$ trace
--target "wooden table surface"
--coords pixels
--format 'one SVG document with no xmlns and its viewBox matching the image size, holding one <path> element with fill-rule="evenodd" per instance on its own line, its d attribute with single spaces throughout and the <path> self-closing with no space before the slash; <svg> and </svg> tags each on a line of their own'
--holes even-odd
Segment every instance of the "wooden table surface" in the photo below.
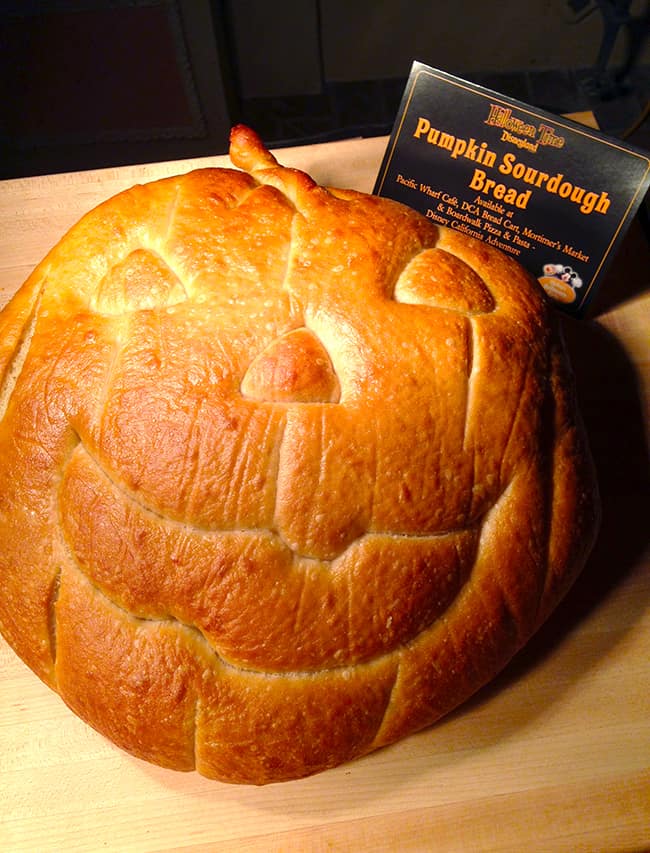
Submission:
<svg viewBox="0 0 650 853">
<path fill-rule="evenodd" d="M 154 767 L 122 753 L 80 721 L 18 659 L 0 639 L 0 851 L 11 851 L 324 851 L 637 851 L 650 849 L 650 588 L 647 450 L 649 398 L 650 254 L 641 228 L 635 222 L 607 280 L 593 319 L 565 323 L 600 480 L 604 513 L 602 532 L 587 568 L 559 610 L 499 678 L 456 713 L 429 730 L 350 765 L 301 781 L 258 788 L 227 785 Z M 203 165 L 225 165 L 225 157 L 5 181 L 0 186 L 0 306 L 7 300 L 49 248 L 86 210 L 124 187 Z M 382 138 L 334 143 L 279 151 L 282 162 L 309 170 L 319 182 L 371 190 L 386 143 Z"/>
</svg>

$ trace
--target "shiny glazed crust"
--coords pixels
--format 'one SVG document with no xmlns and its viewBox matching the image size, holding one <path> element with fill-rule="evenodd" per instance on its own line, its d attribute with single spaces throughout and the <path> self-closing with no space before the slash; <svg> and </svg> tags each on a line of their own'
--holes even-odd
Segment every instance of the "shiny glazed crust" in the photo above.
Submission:
<svg viewBox="0 0 650 853">
<path fill-rule="evenodd" d="M 0 630 L 19 655 L 83 719 L 125 749 L 145 760 L 231 782 L 259 784 L 302 777 L 353 759 L 429 725 L 462 702 L 501 669 L 554 608 L 586 560 L 597 529 L 598 504 L 594 477 L 557 325 L 541 288 L 512 260 L 481 242 L 439 227 L 403 205 L 351 191 L 320 188 L 306 174 L 281 167 L 249 128 L 234 128 L 230 155 L 237 170 L 207 169 L 129 189 L 86 215 L 46 257 L 0 316 Z"/>
</svg>

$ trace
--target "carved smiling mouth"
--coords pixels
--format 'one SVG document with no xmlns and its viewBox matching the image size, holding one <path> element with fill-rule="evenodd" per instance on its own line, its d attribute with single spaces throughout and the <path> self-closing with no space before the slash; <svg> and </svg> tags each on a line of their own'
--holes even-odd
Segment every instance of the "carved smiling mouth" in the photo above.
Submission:
<svg viewBox="0 0 650 853">
<path fill-rule="evenodd" d="M 159 516 L 128 495 L 109 478 L 80 443 L 72 455 L 63 480 L 60 495 L 64 533 L 78 567 L 109 600 L 134 616 L 151 620 L 171 619 L 198 629 L 221 659 L 236 666 L 268 672 L 299 671 L 346 666 L 368 661 L 412 640 L 447 610 L 470 575 L 478 547 L 482 518 L 465 529 L 427 536 L 366 532 L 329 561 L 297 555 L 276 530 L 209 531 L 197 529 Z"/>
</svg>

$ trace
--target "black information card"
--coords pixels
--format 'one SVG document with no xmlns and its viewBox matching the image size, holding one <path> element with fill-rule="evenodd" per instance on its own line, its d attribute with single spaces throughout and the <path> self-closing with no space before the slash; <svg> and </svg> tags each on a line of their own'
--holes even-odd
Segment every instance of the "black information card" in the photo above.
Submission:
<svg viewBox="0 0 650 853">
<path fill-rule="evenodd" d="M 650 155 L 569 119 L 559 117 L 419 63 L 413 64 L 373 193 L 394 199 L 417 209 L 433 221 L 489 243 L 516 259 L 538 279 L 548 294 L 567 312 L 579 315 L 586 306 L 640 204 L 650 181 Z"/>
</svg>

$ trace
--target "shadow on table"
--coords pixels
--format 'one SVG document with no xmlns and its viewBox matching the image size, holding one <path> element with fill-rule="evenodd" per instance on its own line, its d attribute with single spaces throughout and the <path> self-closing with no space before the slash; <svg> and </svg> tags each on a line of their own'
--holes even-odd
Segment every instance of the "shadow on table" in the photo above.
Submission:
<svg viewBox="0 0 650 853">
<path fill-rule="evenodd" d="M 576 378 L 580 407 L 587 430 L 597 472 L 602 506 L 602 522 L 594 548 L 583 571 L 563 601 L 537 633 L 499 676 L 453 713 L 460 714 L 485 701 L 519 679 L 553 653 L 565 638 L 596 610 L 633 570 L 638 570 L 650 543 L 650 480 L 647 435 L 639 378 L 618 341 L 609 331 L 592 321 L 566 321 L 565 336 Z M 643 595 L 628 601 L 624 624 L 631 627 L 646 609 L 648 602 Z M 589 648 L 593 659 L 584 661 L 589 668 L 607 650 L 597 645 Z M 603 642 L 613 643 L 615 634 L 603 633 Z"/>
</svg>

